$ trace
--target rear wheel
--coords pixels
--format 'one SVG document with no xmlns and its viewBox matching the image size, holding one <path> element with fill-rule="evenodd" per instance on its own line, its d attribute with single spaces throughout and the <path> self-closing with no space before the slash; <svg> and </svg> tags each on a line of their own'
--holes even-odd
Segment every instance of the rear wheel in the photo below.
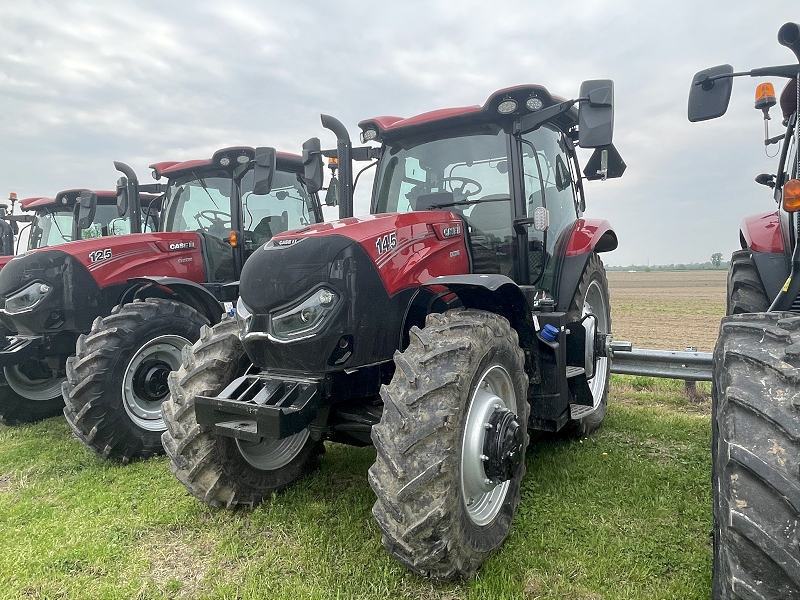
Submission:
<svg viewBox="0 0 800 600">
<path fill-rule="evenodd" d="M 748 249 L 733 252 L 728 273 L 727 284 L 727 291 L 726 314 L 756 313 L 765 312 L 769 309 L 770 302 L 754 262 Z"/>
<path fill-rule="evenodd" d="M 231 508 L 238 506 L 254 507 L 274 492 L 285 489 L 316 468 L 323 446 L 322 442 L 313 440 L 307 429 L 282 440 L 263 440 L 256 444 L 214 434 L 210 428 L 197 423 L 194 405 L 195 395 L 216 395 L 237 377 L 244 374 L 251 364 L 238 337 L 238 328 L 235 321 L 227 320 L 212 328 L 204 327 L 199 342 L 184 350 L 182 367 L 169 376 L 170 396 L 162 408 L 166 429 L 162 436 L 162 443 L 169 458 L 171 471 L 194 497 L 210 505 Z"/>
<path fill-rule="evenodd" d="M 588 259 L 581 278 L 570 305 L 568 312 L 569 320 L 579 320 L 588 314 L 594 314 L 597 318 L 597 332 L 602 333 L 611 333 L 611 317 L 608 282 L 604 266 L 598 254 L 593 252 Z M 596 361 L 594 375 L 588 382 L 594 401 L 593 407 L 574 406 L 572 410 L 573 419 L 562 430 L 564 435 L 581 438 L 587 436 L 600 426 L 606 415 L 611 366 L 608 357 L 599 357 Z"/>
<path fill-rule="evenodd" d="M 133 458 L 145 458 L 163 452 L 159 436 L 165 427 L 161 414 L 161 404 L 168 394 L 167 374 L 180 366 L 181 350 L 199 337 L 200 328 L 209 322 L 204 316 L 183 303 L 160 299 L 148 299 L 114 308 L 110 316 L 96 319 L 89 334 L 80 336 L 76 346 L 76 356 L 67 359 L 67 381 L 62 388 L 65 404 L 64 413 L 75 434 L 85 446 L 102 457 L 127 462 Z"/>
<path fill-rule="evenodd" d="M 370 484 L 377 497 L 373 510 L 385 549 L 406 567 L 419 574 L 441 579 L 473 576 L 489 555 L 506 540 L 520 495 L 520 483 L 525 471 L 524 456 L 528 441 L 526 427 L 530 409 L 526 397 L 528 380 L 517 335 L 505 318 L 483 311 L 462 309 L 427 316 L 425 329 L 411 328 L 409 348 L 395 354 L 396 371 L 390 384 L 380 390 L 385 405 L 381 420 L 371 431 L 378 457 L 369 472 Z"/>
<path fill-rule="evenodd" d="M 712 482 L 714 525 L 714 556 L 713 599 L 749 598 L 800 600 L 800 318 L 789 313 L 763 313 L 728 317 L 723 320 L 714 355 L 712 431 Z"/>
<path fill-rule="evenodd" d="M 19 365 L 3 368 L 3 376 L 0 380 L 0 422 L 10 425 L 33 422 L 62 414 L 64 404 L 61 394 L 61 386 L 64 379 L 63 357 L 51 357 L 44 360 L 29 360 Z"/>
</svg>

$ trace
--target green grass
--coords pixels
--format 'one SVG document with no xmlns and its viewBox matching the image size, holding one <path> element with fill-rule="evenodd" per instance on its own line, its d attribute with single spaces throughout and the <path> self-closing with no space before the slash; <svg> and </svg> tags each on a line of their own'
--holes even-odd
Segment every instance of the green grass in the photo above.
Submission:
<svg viewBox="0 0 800 600">
<path fill-rule="evenodd" d="M 707 407 L 684 399 L 680 382 L 614 376 L 610 413 L 598 434 L 580 443 L 537 439 L 529 450 L 521 503 L 509 539 L 471 582 L 437 584 L 408 573 L 385 553 L 370 512 L 373 497 L 365 476 L 375 451 L 328 444 L 321 470 L 289 491 L 274 497 L 253 512 L 211 509 L 186 495 L 163 457 L 122 467 L 100 461 L 73 439 L 63 418 L 13 429 L 0 426 L 0 598 L 443 598 L 612 599 L 621 598 L 706 599 L 710 592 L 710 429 Z"/>
</svg>

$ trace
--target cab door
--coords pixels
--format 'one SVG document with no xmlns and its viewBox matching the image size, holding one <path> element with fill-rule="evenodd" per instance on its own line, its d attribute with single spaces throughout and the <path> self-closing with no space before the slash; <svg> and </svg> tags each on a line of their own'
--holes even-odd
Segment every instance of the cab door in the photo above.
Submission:
<svg viewBox="0 0 800 600">
<path fill-rule="evenodd" d="M 552 298 L 555 293 L 555 281 L 559 260 L 577 218 L 577 199 L 574 174 L 568 152 L 569 144 L 562 131 L 552 126 L 546 125 L 521 136 L 522 173 L 525 203 L 525 216 L 530 221 L 537 220 L 526 224 L 525 252 L 528 258 L 528 282 Z"/>
</svg>

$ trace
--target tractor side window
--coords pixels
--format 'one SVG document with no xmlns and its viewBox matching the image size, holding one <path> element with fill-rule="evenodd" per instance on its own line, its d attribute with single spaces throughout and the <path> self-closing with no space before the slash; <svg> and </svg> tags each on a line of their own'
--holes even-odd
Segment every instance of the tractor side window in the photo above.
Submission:
<svg viewBox="0 0 800 600">
<path fill-rule="evenodd" d="M 283 171 L 275 171 L 271 191 L 265 195 L 257 195 L 253 193 L 254 171 L 250 170 L 241 179 L 242 217 L 246 250 L 251 252 L 268 241 L 275 235 L 290 230 L 304 227 L 317 222 L 313 207 L 312 199 L 298 179 L 297 174 Z"/>
<path fill-rule="evenodd" d="M 73 212 L 60 211 L 62 212 L 45 212 L 37 214 L 31 226 L 31 230 L 28 243 L 28 250 L 56 245 L 66 242 L 72 241 L 72 234 Z"/>
<path fill-rule="evenodd" d="M 577 219 L 576 197 L 574 180 L 562 133 L 554 128 L 544 126 L 523 136 L 523 166 L 527 213 L 532 218 L 537 207 L 544 207 L 549 213 L 549 226 L 546 232 L 535 231 L 532 225 L 528 227 L 530 280 L 551 294 L 555 275 L 554 248 L 559 238 Z"/>
</svg>

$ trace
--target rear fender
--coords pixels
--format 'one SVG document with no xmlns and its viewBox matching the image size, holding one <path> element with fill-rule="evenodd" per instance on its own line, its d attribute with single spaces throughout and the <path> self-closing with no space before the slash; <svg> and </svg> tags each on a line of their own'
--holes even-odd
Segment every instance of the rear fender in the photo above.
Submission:
<svg viewBox="0 0 800 600">
<path fill-rule="evenodd" d="M 772 212 L 750 215 L 744 218 L 740 227 L 740 244 L 743 249 L 749 249 L 753 261 L 770 300 L 774 300 L 789 275 L 790 257 L 786 252 L 780 225 L 780 217 L 777 210 Z"/>
<path fill-rule="evenodd" d="M 224 309 L 214 295 L 201 285 L 189 280 L 171 277 L 142 277 L 129 280 L 130 285 L 121 297 L 119 303 L 121 304 L 138 299 L 144 299 L 153 297 L 169 299 L 179 301 L 191 307 L 207 318 L 213 326 L 220 322 Z"/>
<path fill-rule="evenodd" d="M 564 257 L 562 258 L 558 280 L 557 311 L 567 312 L 591 252 L 607 252 L 617 248 L 618 242 L 616 234 L 607 220 L 593 219 L 578 219 L 570 236 Z"/>
<path fill-rule="evenodd" d="M 748 248 L 755 252 L 777 254 L 784 254 L 785 252 L 778 211 L 747 216 L 743 220 L 740 229 L 740 239 L 743 248 Z"/>
</svg>

